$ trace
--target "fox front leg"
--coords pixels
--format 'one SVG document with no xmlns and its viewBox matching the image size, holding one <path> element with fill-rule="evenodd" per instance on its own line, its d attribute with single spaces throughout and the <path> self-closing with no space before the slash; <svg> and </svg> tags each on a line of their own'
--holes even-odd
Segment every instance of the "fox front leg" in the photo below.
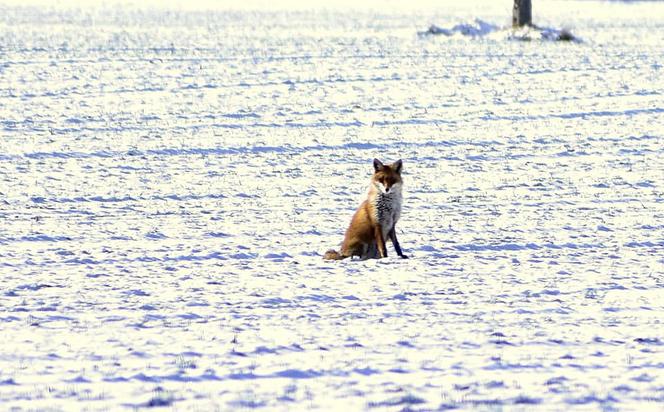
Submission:
<svg viewBox="0 0 664 412">
<path fill-rule="evenodd" d="M 396 233 L 395 227 L 392 227 L 392 228 L 388 234 L 391 240 L 397 254 L 399 256 L 404 259 L 408 259 L 408 256 L 404 255 L 401 248 L 397 238 Z"/>
<path fill-rule="evenodd" d="M 384 237 L 383 236 L 382 229 L 380 225 L 376 225 L 375 229 L 374 230 L 374 234 L 378 251 L 381 258 L 387 257 L 387 251 Z"/>
</svg>

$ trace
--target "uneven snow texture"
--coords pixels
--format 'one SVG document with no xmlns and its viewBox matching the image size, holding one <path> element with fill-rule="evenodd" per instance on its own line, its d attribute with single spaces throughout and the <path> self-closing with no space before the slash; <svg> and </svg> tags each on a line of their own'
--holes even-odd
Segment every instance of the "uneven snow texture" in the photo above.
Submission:
<svg viewBox="0 0 664 412">
<path fill-rule="evenodd" d="M 186 7 L 32 6 L 17 1 L 0 7 L 0 398 L 2 410 L 98 410 L 164 406 L 178 410 L 420 410 L 517 408 L 662 410 L 664 398 L 664 3 L 534 1 L 534 21 L 548 27 L 569 27 L 584 43 L 519 42 L 486 38 L 417 36 L 432 23 L 446 28 L 478 19 L 502 27 L 511 19 L 511 1 L 438 1 L 358 5 L 356 9 L 309 4 L 253 11 L 250 5 L 190 4 Z M 386 161 L 404 160 L 404 210 L 397 231 L 408 260 L 398 259 L 390 244 L 384 260 L 324 262 L 320 254 L 337 245 L 368 184 L 374 156 Z"/>
</svg>

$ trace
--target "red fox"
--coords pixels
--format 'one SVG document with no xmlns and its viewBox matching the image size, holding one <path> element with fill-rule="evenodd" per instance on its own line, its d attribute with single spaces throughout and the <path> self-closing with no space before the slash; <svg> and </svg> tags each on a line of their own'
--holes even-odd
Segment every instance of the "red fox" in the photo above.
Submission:
<svg viewBox="0 0 664 412">
<path fill-rule="evenodd" d="M 330 250 L 325 253 L 324 260 L 339 260 L 354 256 L 358 256 L 362 259 L 387 257 L 386 241 L 388 237 L 392 242 L 396 252 L 401 258 L 408 258 L 403 253 L 397 239 L 395 226 L 400 217 L 402 198 L 402 182 L 401 173 L 403 161 L 399 160 L 389 165 L 385 165 L 376 158 L 373 162 L 375 172 L 372 177 L 367 198 L 356 211 L 346 232 L 340 251 Z"/>
</svg>

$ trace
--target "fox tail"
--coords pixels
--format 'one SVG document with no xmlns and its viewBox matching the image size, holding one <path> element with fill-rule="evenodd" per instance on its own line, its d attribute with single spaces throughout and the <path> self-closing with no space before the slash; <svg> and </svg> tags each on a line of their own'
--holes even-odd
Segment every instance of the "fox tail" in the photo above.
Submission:
<svg viewBox="0 0 664 412">
<path fill-rule="evenodd" d="M 334 250 L 330 249 L 324 254 L 323 259 L 326 260 L 341 260 L 346 258 L 348 256 L 344 256 L 338 252 Z"/>
</svg>

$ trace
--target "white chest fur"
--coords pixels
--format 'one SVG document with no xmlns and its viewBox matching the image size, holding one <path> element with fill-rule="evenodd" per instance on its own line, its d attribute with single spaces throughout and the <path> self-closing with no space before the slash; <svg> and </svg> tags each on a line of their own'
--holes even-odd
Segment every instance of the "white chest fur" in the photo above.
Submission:
<svg viewBox="0 0 664 412">
<path fill-rule="evenodd" d="M 376 193 L 372 200 L 373 200 L 373 204 L 376 215 L 375 217 L 377 222 L 381 225 L 384 239 L 387 239 L 389 231 L 391 230 L 400 218 L 401 211 L 402 197 L 400 191 L 396 191 L 391 193 Z"/>
</svg>

